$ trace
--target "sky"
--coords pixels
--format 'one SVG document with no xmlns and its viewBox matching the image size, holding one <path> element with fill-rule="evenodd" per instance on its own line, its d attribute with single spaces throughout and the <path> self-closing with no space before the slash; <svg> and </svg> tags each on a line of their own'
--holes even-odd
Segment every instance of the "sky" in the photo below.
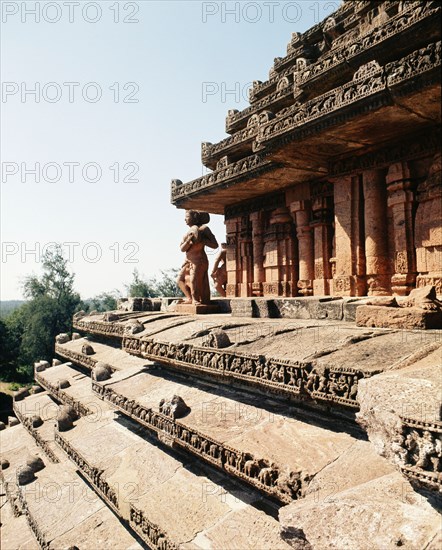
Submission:
<svg viewBox="0 0 442 550">
<path fill-rule="evenodd" d="M 41 273 L 42 253 L 55 242 L 61 243 L 70 270 L 75 273 L 75 287 L 84 299 L 119 288 L 124 294 L 124 285 L 130 282 L 135 267 L 145 277 L 157 275 L 161 269 L 179 268 L 184 260 L 178 246 L 186 230 L 183 212 L 170 204 L 170 180 L 177 179 L 187 182 L 208 172 L 200 162 L 201 141 L 216 142 L 225 138 L 225 118 L 229 109 L 243 109 L 248 105 L 247 90 L 253 80 L 266 80 L 275 57 L 284 56 L 292 32 L 303 32 L 338 8 L 341 1 L 143 1 L 44 1 L 12 2 L 1 0 L 1 241 L 1 300 L 22 299 L 21 285 L 26 275 Z M 223 217 L 213 215 L 210 225 L 219 242 L 226 240 Z M 217 251 L 210 251 L 212 261 Z"/>
</svg>

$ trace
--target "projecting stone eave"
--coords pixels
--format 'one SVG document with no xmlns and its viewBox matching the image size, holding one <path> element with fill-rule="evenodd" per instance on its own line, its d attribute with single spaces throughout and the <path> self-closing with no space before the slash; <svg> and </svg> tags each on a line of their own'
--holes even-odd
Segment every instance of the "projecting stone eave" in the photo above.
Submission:
<svg viewBox="0 0 442 550">
<path fill-rule="evenodd" d="M 237 202 L 283 189 L 302 182 L 324 179 L 328 176 L 328 167 L 335 161 L 393 145 L 399 134 L 405 139 L 420 133 L 433 134 L 440 123 L 441 116 L 440 63 L 440 42 L 427 46 L 427 56 L 415 52 L 406 58 L 404 66 L 395 62 L 384 68 L 374 66 L 374 73 L 367 68 L 368 73 L 333 91 L 307 103 L 308 112 L 293 111 L 260 127 L 258 137 L 262 149 L 259 153 L 225 166 L 203 177 L 184 184 L 178 181 L 172 182 L 172 203 L 179 208 L 192 208 L 222 214 L 225 208 Z M 419 64 L 413 66 L 413 59 L 420 59 Z M 328 110 L 323 106 L 333 99 Z"/>
</svg>

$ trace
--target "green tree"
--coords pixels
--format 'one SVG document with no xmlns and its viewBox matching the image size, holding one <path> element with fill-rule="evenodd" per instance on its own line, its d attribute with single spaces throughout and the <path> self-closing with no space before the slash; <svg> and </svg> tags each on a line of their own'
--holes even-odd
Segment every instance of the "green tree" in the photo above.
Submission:
<svg viewBox="0 0 442 550">
<path fill-rule="evenodd" d="M 146 297 L 151 298 L 157 296 L 155 288 L 155 284 L 154 280 L 150 279 L 142 279 L 136 267 L 133 272 L 133 280 L 127 285 L 125 287 L 129 297 Z"/>
<path fill-rule="evenodd" d="M 82 306 L 85 311 L 92 311 L 94 310 L 100 312 L 116 310 L 118 301 L 121 297 L 121 291 L 116 290 L 109 292 L 104 292 L 100 294 L 89 300 L 86 300 Z"/>
<path fill-rule="evenodd" d="M 137 269 L 134 269 L 133 274 L 133 279 L 131 283 L 125 286 L 127 292 L 130 297 L 146 297 L 150 298 L 159 297 L 179 297 L 184 295 L 177 285 L 176 282 L 179 270 L 172 268 L 161 272 L 161 278 L 152 277 L 145 279 L 141 277 Z"/>
<path fill-rule="evenodd" d="M 4 333 L 7 343 L 6 347 L 8 351 L 2 359 L 2 377 L 15 375 L 17 380 L 23 375 L 32 380 L 33 363 L 38 360 L 43 359 L 50 361 L 54 353 L 55 336 L 59 333 L 72 331 L 72 317 L 80 303 L 80 297 L 73 289 L 74 277 L 67 269 L 67 262 L 62 255 L 61 246 L 58 245 L 45 253 L 42 264 L 44 274 L 40 277 L 33 275 L 26 278 L 23 287 L 23 292 L 28 301 L 6 318 L 6 329 Z M 10 365 L 3 370 L 4 365 Z"/>
</svg>

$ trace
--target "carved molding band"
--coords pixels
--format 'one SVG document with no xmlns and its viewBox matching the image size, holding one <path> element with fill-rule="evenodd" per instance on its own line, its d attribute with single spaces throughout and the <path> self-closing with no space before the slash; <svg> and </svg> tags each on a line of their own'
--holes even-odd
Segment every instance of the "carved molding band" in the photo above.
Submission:
<svg viewBox="0 0 442 550">
<path fill-rule="evenodd" d="M 137 401 L 129 399 L 106 386 L 93 381 L 92 388 L 99 397 L 106 400 L 125 414 L 155 433 L 160 440 L 172 447 L 178 446 L 219 468 L 245 481 L 266 494 L 283 502 L 288 503 L 301 495 L 303 488 L 300 474 L 296 472 L 284 473 L 267 459 L 258 459 L 251 454 L 239 451 L 177 421 L 163 414 L 142 406 Z"/>
<path fill-rule="evenodd" d="M 406 476 L 419 483 L 428 486 L 433 489 L 442 490 L 442 421 L 425 422 L 405 417 L 401 417 L 402 423 L 402 430 L 398 437 L 399 447 L 396 451 L 396 455 L 402 471 Z"/>
<path fill-rule="evenodd" d="M 37 541 L 39 545 L 42 550 L 50 550 L 50 544 L 47 540 L 46 536 L 39 527 L 35 519 L 29 510 L 27 503 L 24 496 L 23 491 L 21 487 L 17 487 L 17 495 L 21 505 L 22 509 L 22 513 L 24 513 L 26 517 L 27 522 Z"/>
<path fill-rule="evenodd" d="M 103 471 L 89 464 L 89 462 L 77 451 L 72 447 L 69 441 L 62 437 L 60 433 L 55 429 L 55 441 L 59 446 L 67 455 L 72 462 L 76 464 L 82 473 L 94 488 L 95 490 L 111 509 L 118 515 L 120 515 L 119 510 L 118 498 L 116 493 L 109 485 L 103 476 Z"/>
<path fill-rule="evenodd" d="M 90 410 L 84 405 L 65 392 L 61 390 L 56 386 L 50 383 L 42 377 L 39 373 L 35 372 L 34 375 L 35 380 L 43 387 L 57 400 L 64 404 L 69 405 L 81 416 L 86 416 L 92 414 L 92 411 Z"/>
<path fill-rule="evenodd" d="M 334 403 L 352 408 L 359 408 L 356 398 L 359 379 L 366 376 L 363 372 L 353 369 L 326 368 L 322 371 L 317 371 L 312 363 L 301 363 L 230 351 L 196 346 L 189 344 L 176 344 L 152 340 L 126 337 L 123 341 L 123 348 L 127 353 L 162 363 L 182 371 L 196 372 L 217 378 L 221 383 L 251 386 L 260 390 L 304 400 L 314 400 Z"/>
<path fill-rule="evenodd" d="M 73 319 L 73 327 L 86 333 L 91 332 L 103 335 L 104 336 L 117 336 L 121 337 L 124 335 L 125 325 L 120 323 L 113 322 L 99 321 L 93 321 L 85 322 L 81 320 L 77 320 Z"/>
<path fill-rule="evenodd" d="M 425 49 L 426 55 L 421 57 L 420 50 L 416 51 L 402 59 L 379 69 L 374 75 L 372 71 L 372 65 L 367 66 L 367 75 L 363 70 L 356 79 L 311 100 L 300 106 L 294 106 L 286 110 L 284 117 L 278 117 L 260 128 L 258 134 L 258 142 L 267 143 L 283 135 L 294 131 L 328 115 L 341 110 L 362 100 L 371 99 L 370 108 L 377 108 L 390 102 L 387 92 L 387 82 L 392 79 L 390 86 L 396 86 L 411 78 L 440 67 L 440 42 L 428 44 Z M 358 114 L 358 110 L 353 108 L 346 116 L 350 118 Z M 335 120 L 342 123 L 342 115 Z M 383 94 L 381 98 L 372 99 L 379 94 Z M 323 125 L 326 121 L 321 121 Z"/>
<path fill-rule="evenodd" d="M 129 524 L 140 537 L 148 544 L 149 548 L 152 548 L 156 550 L 178 550 L 179 546 L 172 542 L 161 528 L 147 519 L 142 511 L 138 509 L 130 502 L 130 515 Z"/>
<path fill-rule="evenodd" d="M 32 426 L 32 422 L 30 418 L 22 414 L 14 402 L 13 405 L 13 409 L 17 417 L 21 423 L 26 429 L 34 439 L 37 445 L 41 448 L 52 463 L 59 463 L 59 460 L 50 447 L 47 441 L 43 439 L 37 430 Z"/>
<path fill-rule="evenodd" d="M 68 349 L 60 344 L 55 344 L 55 353 L 69 360 L 71 360 L 75 363 L 84 367 L 91 371 L 95 366 L 97 361 L 90 356 Z"/>
<path fill-rule="evenodd" d="M 253 155 L 244 159 L 231 164 L 226 167 L 184 184 L 177 184 L 175 179 L 172 183 L 171 190 L 171 197 L 172 203 L 176 203 L 185 198 L 202 191 L 207 191 L 217 186 L 227 183 L 237 183 L 243 179 L 249 179 L 273 170 L 283 165 L 266 160 L 262 155 Z"/>
</svg>

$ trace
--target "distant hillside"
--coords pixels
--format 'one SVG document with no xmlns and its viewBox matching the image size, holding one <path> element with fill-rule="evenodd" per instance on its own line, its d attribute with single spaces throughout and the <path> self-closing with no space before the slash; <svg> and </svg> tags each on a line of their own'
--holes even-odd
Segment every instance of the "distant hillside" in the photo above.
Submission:
<svg viewBox="0 0 442 550">
<path fill-rule="evenodd" d="M 23 300 L 9 300 L 7 301 L 0 301 L 0 318 L 3 318 L 7 316 L 14 310 L 21 306 L 24 302 Z"/>
</svg>

